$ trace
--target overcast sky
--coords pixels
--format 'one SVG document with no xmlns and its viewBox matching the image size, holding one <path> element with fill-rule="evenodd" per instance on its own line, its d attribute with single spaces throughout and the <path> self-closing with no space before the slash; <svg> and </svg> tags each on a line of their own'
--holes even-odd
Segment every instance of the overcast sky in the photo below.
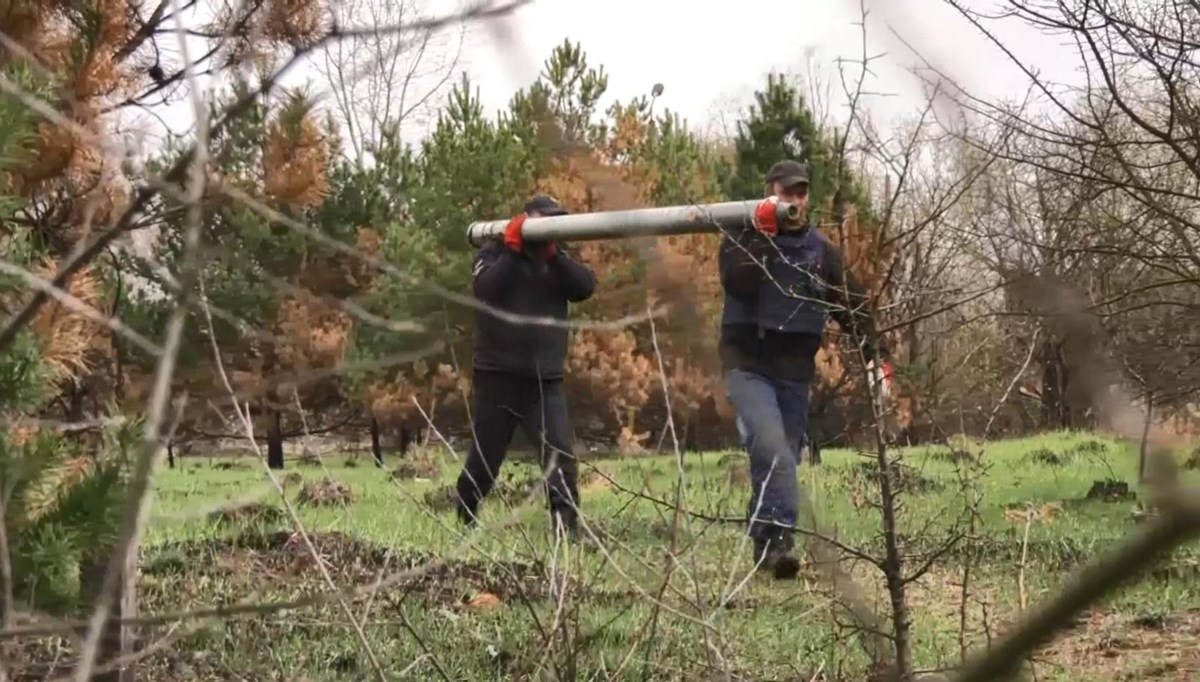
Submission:
<svg viewBox="0 0 1200 682">
<path fill-rule="evenodd" d="M 466 71 L 479 88 L 485 108 L 490 114 L 505 106 L 516 89 L 530 85 L 553 48 L 567 39 L 581 44 L 592 65 L 603 65 L 609 76 L 609 101 L 646 94 L 657 81 L 666 86 L 660 104 L 684 115 L 695 128 L 717 125 L 744 107 L 769 70 L 781 70 L 801 75 L 815 73 L 840 94 L 838 58 L 860 60 L 863 53 L 860 0 L 535 0 L 507 19 L 468 28 L 461 42 L 453 28 L 446 34 L 442 49 L 459 53 L 458 69 Z M 866 0 L 869 8 L 867 31 L 868 54 L 878 57 L 866 89 L 876 94 L 865 101 L 875 117 L 881 120 L 913 114 L 923 103 L 920 80 L 909 70 L 924 59 L 977 94 L 990 97 L 1021 96 L 1030 82 L 943 0 Z M 1073 50 L 1055 39 L 1018 26 L 1008 26 L 1001 32 L 1007 47 L 1057 81 L 1074 80 L 1076 60 Z M 173 106 L 163 117 L 176 130 L 191 123 L 190 105 L 185 102 Z M 424 0 L 427 11 L 434 15 L 454 12 L 464 0 Z M 288 83 L 320 78 L 310 66 L 292 71 Z M 964 0 L 968 5 L 982 9 L 996 7 L 996 0 Z M 405 132 L 410 141 L 419 138 L 424 131 L 414 125 Z M 501 27 L 514 37 L 512 44 L 495 39 Z M 841 66 L 848 77 L 857 78 L 857 64 Z M 921 52 L 914 56 L 904 41 Z"/>
<path fill-rule="evenodd" d="M 515 55 L 498 50 L 487 30 L 473 30 L 463 64 L 481 85 L 483 98 L 492 109 L 502 106 L 515 89 L 532 81 L 552 48 L 566 39 L 580 42 L 592 63 L 604 65 L 610 76 L 610 92 L 621 100 L 647 92 L 656 81 L 665 84 L 663 103 L 700 125 L 731 98 L 746 99 L 770 69 L 804 71 L 809 61 L 827 76 L 837 76 L 837 58 L 862 60 L 861 3 L 854 0 L 536 0 L 508 21 L 522 48 Z M 884 55 L 874 63 L 878 73 L 870 89 L 895 96 L 873 98 L 873 107 L 908 112 L 921 104 L 919 82 L 907 69 L 918 61 L 893 32 L 955 78 L 994 95 L 1024 91 L 1029 79 L 1005 64 L 1003 56 L 943 0 L 870 1 L 867 34 L 870 55 Z M 1004 30 L 1006 46 L 1064 79 L 1070 76 L 1070 54 L 1055 40 L 1029 30 Z M 980 8 L 996 6 L 993 0 L 967 3 Z M 454 7 L 453 0 L 435 0 L 435 7 Z M 852 77 L 857 66 L 849 63 L 843 67 Z M 903 4 L 905 14 L 894 11 Z"/>
</svg>

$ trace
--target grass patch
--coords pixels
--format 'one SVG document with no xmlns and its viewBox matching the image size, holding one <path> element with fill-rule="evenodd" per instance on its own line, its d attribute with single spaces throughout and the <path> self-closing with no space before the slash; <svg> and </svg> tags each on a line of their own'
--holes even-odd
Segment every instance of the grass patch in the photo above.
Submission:
<svg viewBox="0 0 1200 682">
<path fill-rule="evenodd" d="M 787 584 L 751 576 L 750 547 L 735 519 L 745 514 L 748 492 L 745 456 L 739 453 L 688 454 L 684 468 L 672 457 L 602 460 L 603 476 L 584 464 L 580 482 L 585 533 L 600 539 L 580 547 L 558 545 L 549 530 L 538 466 L 510 461 L 481 510 L 480 528 L 464 534 L 453 514 L 453 486 L 460 464 L 438 455 L 421 464 L 392 461 L 385 467 L 297 467 L 287 474 L 289 496 L 335 481 L 354 493 L 333 503 L 296 507 L 326 569 L 339 586 L 364 588 L 387 576 L 384 590 L 354 595 L 349 604 L 388 677 L 424 679 L 689 679 L 810 679 L 819 668 L 828 680 L 861 680 L 866 662 L 847 629 L 834 618 L 830 593 L 806 574 Z M 966 606 L 968 642 L 979 646 L 1018 616 L 1018 571 L 1032 605 L 1071 579 L 1071 571 L 1135 530 L 1136 452 L 1091 435 L 1062 433 L 1021 440 L 912 448 L 891 473 L 904 495 L 900 530 L 911 568 L 930 552 L 941 552 L 926 574 L 911 585 L 916 657 L 920 669 L 942 669 L 958 661 L 962 565 L 972 562 L 971 598 Z M 264 488 L 261 470 L 216 467 L 197 457 L 160 476 L 143 569 L 143 612 L 155 613 L 242 602 L 288 602 L 328 591 L 316 563 L 279 509 L 278 493 L 268 487 L 245 511 L 197 514 L 194 510 L 228 506 Z M 1039 680 L 1186 679 L 1196 659 L 1200 606 L 1200 546 L 1192 543 L 1102 605 L 1040 653 Z M 321 606 L 246 615 L 195 628 L 166 652 L 149 657 L 145 679 L 369 679 L 374 675 L 353 627 L 335 600 Z M 802 465 L 798 475 L 826 526 L 848 545 L 879 554 L 878 465 L 861 453 L 826 450 L 821 466 Z M 947 547 L 971 498 L 965 480 L 982 499 L 974 540 Z M 846 563 L 878 610 L 886 603 L 879 571 L 858 560 Z M 678 516 L 664 504 L 677 498 L 690 513 Z"/>
</svg>

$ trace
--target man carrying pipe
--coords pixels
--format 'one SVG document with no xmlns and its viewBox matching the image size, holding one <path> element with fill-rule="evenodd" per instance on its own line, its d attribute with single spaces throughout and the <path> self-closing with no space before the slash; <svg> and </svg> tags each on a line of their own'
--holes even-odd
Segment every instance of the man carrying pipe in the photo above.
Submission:
<svg viewBox="0 0 1200 682">
<path fill-rule="evenodd" d="M 494 485 L 517 425 L 521 425 L 530 442 L 539 448 L 554 531 L 576 538 L 578 489 L 563 381 L 568 335 L 565 322 L 569 303 L 583 302 L 592 296 L 595 284 L 593 271 L 570 257 L 556 242 L 530 243 L 522 235 L 525 218 L 567 215 L 567 211 L 549 196 L 539 195 L 526 202 L 523 213 L 509 220 L 502 236 L 487 240 L 478 250 L 473 263 L 473 293 L 489 309 L 476 311 L 472 371 L 473 444 L 456 485 L 458 518 L 467 526 L 474 525 L 479 505 Z M 551 318 L 561 324 L 552 326 L 530 320 L 506 320 L 492 311 L 531 318 Z"/>
<path fill-rule="evenodd" d="M 778 221 L 777 205 L 784 202 L 798 207 L 807 215 L 809 179 L 807 166 L 795 161 L 780 161 L 767 174 L 766 198 L 758 205 L 750 226 L 726 231 L 719 250 L 719 271 L 724 294 L 720 346 L 727 394 L 736 411 L 740 435 L 750 457 L 751 487 L 749 534 L 753 540 L 755 562 L 760 570 L 771 570 L 778 579 L 793 579 L 801 566 L 793 553 L 798 512 L 810 506 L 797 484 L 797 467 L 806 430 L 809 395 L 815 372 L 815 357 L 820 347 L 828 314 L 860 345 L 873 376 L 890 382 L 890 368 L 881 362 L 882 373 L 875 372 L 874 328 L 863 287 L 845 270 L 842 255 L 808 221 Z"/>
</svg>

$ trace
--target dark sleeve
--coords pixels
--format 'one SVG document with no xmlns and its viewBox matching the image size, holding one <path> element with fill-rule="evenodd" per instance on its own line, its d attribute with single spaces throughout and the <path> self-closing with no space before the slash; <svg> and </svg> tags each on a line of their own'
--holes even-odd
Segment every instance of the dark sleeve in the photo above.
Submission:
<svg viewBox="0 0 1200 682">
<path fill-rule="evenodd" d="M 472 281 L 474 294 L 479 300 L 490 303 L 496 303 L 517 272 L 519 266 L 518 255 L 505 248 L 492 244 L 487 244 L 477 251 L 472 267 Z"/>
<path fill-rule="evenodd" d="M 830 313 L 841 329 L 848 334 L 863 351 L 865 358 L 870 361 L 877 351 L 882 359 L 887 359 L 888 350 L 883 340 L 877 337 L 874 321 L 871 314 L 869 294 L 853 274 L 846 270 L 842 253 L 837 248 L 827 244 L 825 262 L 826 279 L 828 286 L 828 300 L 831 305 Z"/>
<path fill-rule="evenodd" d="M 750 302 L 756 300 L 761 286 L 765 279 L 766 267 L 771 249 L 770 239 L 750 227 L 736 232 L 732 231 L 725 234 L 721 241 L 718 257 L 719 276 L 723 288 L 730 295 L 741 300 Z"/>
<path fill-rule="evenodd" d="M 594 274 L 590 268 L 572 258 L 560 245 L 554 255 L 547 264 L 556 277 L 568 301 L 576 303 L 585 301 L 593 295 L 595 287 L 595 279 Z"/>
</svg>

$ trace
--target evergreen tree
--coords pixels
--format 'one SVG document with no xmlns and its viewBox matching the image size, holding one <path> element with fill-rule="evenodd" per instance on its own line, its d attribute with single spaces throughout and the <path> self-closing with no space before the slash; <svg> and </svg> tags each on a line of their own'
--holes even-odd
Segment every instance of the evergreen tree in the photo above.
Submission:
<svg viewBox="0 0 1200 682">
<path fill-rule="evenodd" d="M 269 463 L 274 468 L 283 468 L 283 418 L 288 415 L 297 426 L 303 423 L 294 412 L 298 396 L 312 429 L 323 412 L 344 404 L 343 387 L 335 374 L 298 383 L 290 379 L 337 366 L 342 361 L 353 320 L 339 302 L 370 284 L 374 268 L 322 241 L 354 245 L 368 251 L 372 241 L 358 223 L 345 220 L 339 206 L 325 207 L 330 190 L 328 171 L 336 147 L 329 131 L 323 129 L 309 97 L 299 91 L 286 94 L 278 102 L 256 101 L 245 113 L 209 139 L 214 174 L 221 182 L 284 217 L 277 221 L 257 207 L 215 192 L 204 210 L 201 241 L 216 256 L 202 260 L 201 283 L 213 314 L 213 336 L 241 402 L 249 402 L 264 419 Z M 228 390 L 212 366 L 212 341 L 203 308 L 192 308 L 179 358 L 179 382 L 192 392 L 222 402 Z M 131 257 L 126 266 L 165 292 L 175 292 L 172 273 L 180 270 L 189 215 L 176 198 L 166 197 L 153 262 L 166 264 L 165 270 Z M 150 336 L 169 317 L 175 304 L 173 297 L 143 297 L 130 299 L 125 306 Z M 241 82 L 211 105 L 212 117 L 249 93 L 249 86 Z M 149 170 L 172 166 L 193 140 L 178 140 Z M 211 412 L 201 409 L 185 416 L 193 427 L 211 419 Z M 300 223 L 325 239 L 318 239 L 286 225 L 284 221 Z M 213 431 L 224 426 L 214 421 Z"/>
<path fill-rule="evenodd" d="M 801 92 L 781 74 L 768 74 L 765 88 L 755 93 L 755 104 L 751 106 L 744 120 L 740 121 L 735 142 L 736 170 L 729 179 L 728 193 L 734 199 L 751 200 L 762 196 L 767 172 L 772 164 L 780 160 L 791 159 L 807 162 L 810 172 L 810 206 L 815 222 L 825 223 L 842 214 L 842 201 L 857 206 L 860 221 L 870 217 L 870 197 L 861 183 L 838 157 L 840 139 L 836 131 L 831 133 L 820 128 Z"/>
<path fill-rule="evenodd" d="M 79 577 L 81 564 L 105 556 L 116 536 L 129 456 L 138 426 L 131 422 L 110 430 L 98 444 L 38 428 L 29 418 L 45 412 L 63 384 L 75 381 L 89 370 L 89 354 L 102 332 L 98 327 L 54 302 L 43 307 L 31 325 L 19 331 L 12 344 L 0 354 L 0 517 L 10 566 L 15 605 L 2 604 L 7 595 L 0 593 L 0 612 L 37 609 L 56 614 L 71 613 L 80 603 Z M 28 294 L 28 282 L 16 273 L 22 269 L 45 279 L 52 269 L 54 240 L 49 233 L 16 229 L 26 217 L 27 198 L 19 194 L 22 173 L 36 162 L 37 120 L 31 110 L 17 98 L 0 93 L 0 224 L 3 228 L 0 255 L 7 266 L 0 276 L 0 307 L 10 310 Z M 18 63 L 4 65 L 3 75 L 26 92 L 45 92 L 47 83 Z M 99 287 L 97 279 L 89 270 L 76 275 L 68 287 L 78 299 L 94 303 Z"/>
</svg>

